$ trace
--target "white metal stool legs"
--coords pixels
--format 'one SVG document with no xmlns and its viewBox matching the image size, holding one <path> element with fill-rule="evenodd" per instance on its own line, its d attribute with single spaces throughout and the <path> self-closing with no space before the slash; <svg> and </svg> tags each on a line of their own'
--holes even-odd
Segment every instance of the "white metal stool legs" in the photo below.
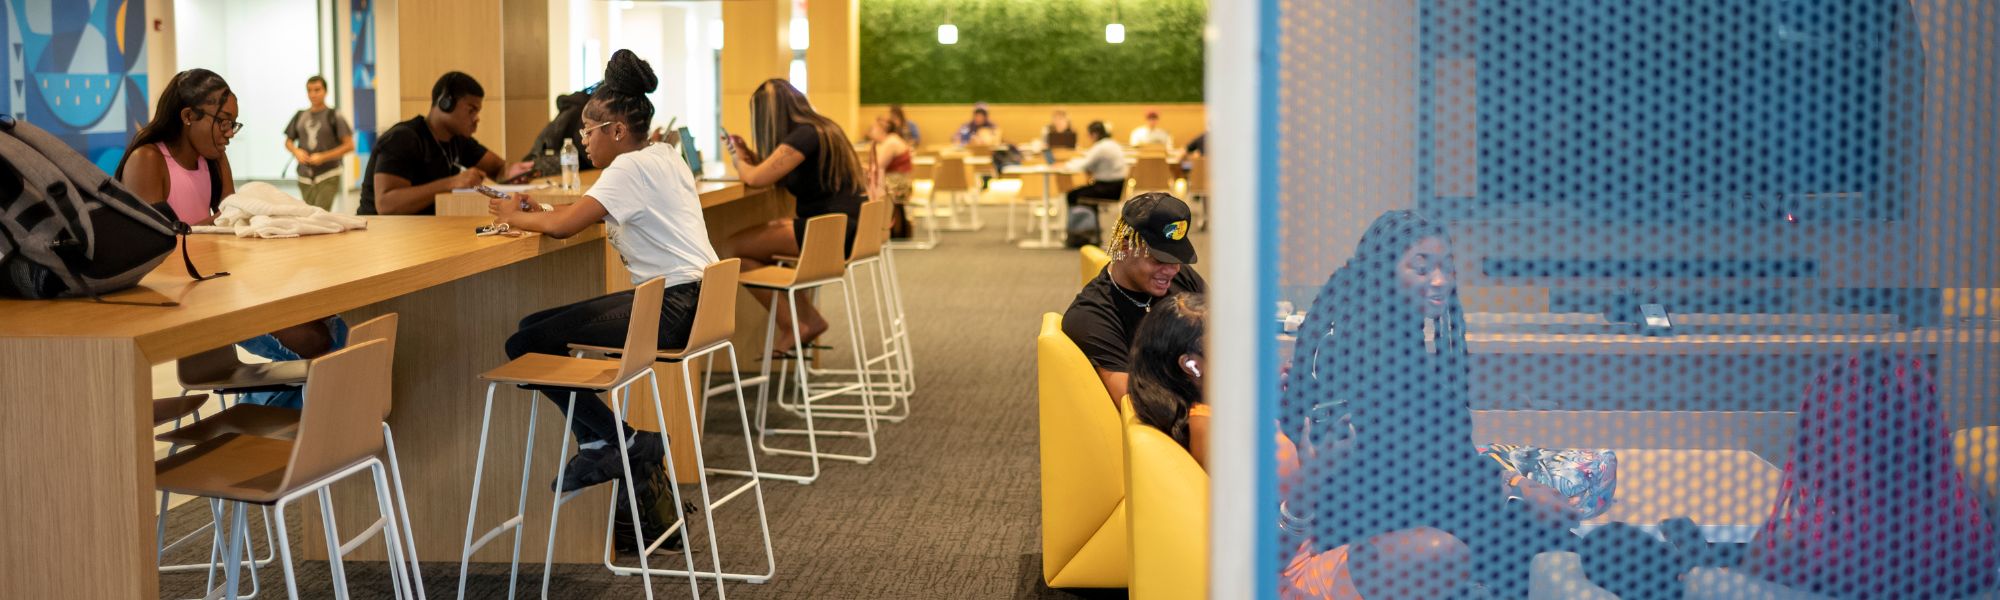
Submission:
<svg viewBox="0 0 2000 600">
<path fill-rule="evenodd" d="M 470 556 L 501 533 L 511 530 L 515 533 L 514 547 L 510 570 L 508 598 L 516 597 L 521 533 L 524 527 L 527 486 L 532 463 L 535 425 L 538 414 L 539 398 L 531 403 L 523 462 L 521 482 L 516 514 L 480 536 L 475 543 L 473 537 L 490 429 L 494 395 L 500 383 L 489 383 L 483 414 L 479 447 L 467 520 L 466 535 L 461 557 L 458 597 L 464 599 Z"/>
<path fill-rule="evenodd" d="M 809 412 L 813 404 L 823 399 L 858 391 L 862 397 L 864 429 L 859 431 L 820 431 L 809 418 L 806 429 L 774 429 L 767 426 L 767 410 L 761 402 L 759 408 L 759 445 L 766 453 L 807 456 L 813 459 L 816 474 L 820 458 L 843 460 L 865 464 L 873 460 L 877 453 L 875 436 L 877 429 L 872 391 L 866 371 L 862 372 L 859 383 L 818 392 L 813 392 L 804 361 L 805 353 L 804 341 L 798 325 L 797 305 L 799 287 L 785 289 L 792 320 L 795 356 L 789 360 L 793 363 L 792 375 L 798 377 L 799 405 Z M 865 455 L 828 453 L 817 450 L 816 440 L 819 435 L 866 438 L 869 449 Z M 851 300 L 846 304 L 850 343 L 855 349 L 858 364 L 865 364 L 867 360 L 866 350 L 861 344 L 856 306 Z M 771 447 L 767 436 L 774 435 L 805 435 L 814 448 L 808 451 Z M 813 287 L 840 283 L 844 286 L 844 280 L 835 279 Z M 767 344 L 765 370 L 769 372 L 770 349 Z M 785 377 L 778 380 L 778 390 L 784 390 Z M 767 343 L 772 337 L 767 332 Z"/>
<path fill-rule="evenodd" d="M 702 512 L 707 516 L 712 570 L 689 573 L 660 569 L 651 570 L 653 574 L 672 575 L 712 576 L 717 579 L 718 597 L 724 580 L 764 583 L 775 575 L 775 561 L 768 520 L 758 473 L 747 408 L 740 384 L 728 386 L 723 391 L 733 391 L 736 395 L 741 426 L 750 467 L 748 472 L 706 468 L 705 453 L 700 450 L 700 438 L 706 410 L 696 410 L 694 380 L 691 365 L 696 358 L 706 356 L 712 358 L 718 352 L 728 354 L 731 361 L 733 381 L 740 382 L 741 378 L 732 343 L 725 342 L 713 348 L 679 360 L 682 370 L 687 414 L 694 424 L 696 461 L 704 475 L 701 479 L 703 497 Z M 760 574 L 734 573 L 722 571 L 713 516 L 714 511 L 747 491 L 754 493 L 757 506 L 759 523 L 764 545 L 766 570 Z M 712 499 L 706 478 L 708 474 L 746 476 L 749 480 L 718 499 Z M 629 574 L 636 570 L 606 563 L 614 573 Z M 666 533 L 670 536 L 675 529 L 686 529 L 684 518 Z M 711 396 L 713 391 L 703 386 L 703 398 Z"/>
<path fill-rule="evenodd" d="M 391 503 L 392 490 L 382 464 L 378 459 L 371 458 L 332 474 L 313 486 L 298 489 L 278 499 L 272 506 L 277 515 L 278 550 L 289 598 L 300 598 L 290 550 L 288 528 L 284 523 L 285 507 L 308 494 L 319 494 L 336 598 L 344 600 L 348 597 L 342 557 L 380 533 L 387 549 L 388 562 L 392 565 L 402 565 L 405 546 L 395 510 Z M 370 472 L 377 500 L 378 518 L 372 526 L 351 540 L 343 540 L 332 517 L 327 490 L 329 485 L 365 470 Z M 422 583 L 397 568 L 391 568 L 391 579 L 394 597 L 403 600 L 414 598 L 413 589 L 421 589 Z"/>
<path fill-rule="evenodd" d="M 868 287 L 879 337 L 864 333 L 863 338 L 878 342 L 882 352 L 862 360 L 857 357 L 857 368 L 841 369 L 809 367 L 808 371 L 814 378 L 836 378 L 859 377 L 861 369 L 867 369 L 872 377 L 882 378 L 868 383 L 871 390 L 885 400 L 874 405 L 875 419 L 891 422 L 899 422 L 907 418 L 909 410 L 907 402 L 914 390 L 907 367 L 905 337 L 900 332 L 900 320 L 888 280 L 886 264 L 881 257 L 851 261 L 843 287 L 850 292 L 847 301 L 859 307 L 862 273 L 870 274 Z M 861 419 L 859 404 L 827 404 L 819 407 L 825 418 Z M 817 392 L 855 384 L 850 380 L 814 383 Z M 789 410 L 797 411 L 798 406 L 780 401 Z"/>
</svg>

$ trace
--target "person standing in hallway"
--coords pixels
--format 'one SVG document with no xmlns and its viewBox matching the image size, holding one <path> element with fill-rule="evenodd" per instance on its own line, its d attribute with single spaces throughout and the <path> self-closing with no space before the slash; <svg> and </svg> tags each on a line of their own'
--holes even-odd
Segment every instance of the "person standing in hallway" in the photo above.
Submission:
<svg viewBox="0 0 2000 600">
<path fill-rule="evenodd" d="M 472 76 L 453 70 L 440 77 L 431 90 L 432 103 L 427 114 L 398 123 L 382 133 L 364 171 L 358 215 L 435 214 L 434 198 L 437 194 L 479 185 L 488 178 L 500 181 L 512 180 L 528 172 L 533 164 L 524 162 L 511 164 L 473 139 L 483 109 L 484 89 Z"/>
<path fill-rule="evenodd" d="M 1152 309 L 1154 304 L 1176 293 L 1206 294 L 1206 283 L 1192 267 L 1199 257 L 1186 235 L 1190 232 L 1191 214 L 1185 202 L 1166 193 L 1147 193 L 1128 200 L 1106 248 L 1113 260 L 1099 275 L 1086 284 L 1063 315 L 1062 330 L 1080 348 L 1095 369 L 1113 400 L 1127 395 L 1131 367 L 1131 348 L 1141 319 Z"/>
<path fill-rule="evenodd" d="M 344 118 L 326 105 L 327 83 L 323 77 L 314 74 L 305 84 L 310 107 L 296 113 L 284 130 L 286 150 L 296 159 L 300 197 L 309 204 L 332 212 L 343 190 L 341 175 L 342 158 L 355 149 L 352 129 Z"/>
<path fill-rule="evenodd" d="M 726 241 L 724 254 L 742 259 L 744 272 L 775 263 L 775 256 L 798 256 L 808 219 L 825 214 L 843 214 L 848 217 L 845 244 L 850 250 L 855 239 L 861 203 L 864 199 L 867 174 L 852 143 L 837 124 L 814 110 L 805 95 L 784 79 L 771 79 L 762 84 L 752 96 L 752 117 L 757 146 L 752 149 L 739 135 L 726 138 L 742 181 L 747 186 L 782 185 L 795 199 L 795 218 L 776 220 L 735 233 Z M 779 330 L 774 348 L 793 348 L 792 321 L 782 299 L 766 290 L 752 293 L 765 306 L 777 303 Z M 801 341 L 809 344 L 828 328 L 828 322 L 809 304 L 802 301 L 798 307 Z"/>
</svg>

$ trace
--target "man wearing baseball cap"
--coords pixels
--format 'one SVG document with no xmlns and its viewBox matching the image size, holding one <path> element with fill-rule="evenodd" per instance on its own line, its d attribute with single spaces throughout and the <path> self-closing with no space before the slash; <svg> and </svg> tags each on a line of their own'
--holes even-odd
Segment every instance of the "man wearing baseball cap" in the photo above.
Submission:
<svg viewBox="0 0 2000 600">
<path fill-rule="evenodd" d="M 1185 202 L 1167 193 L 1146 193 L 1128 200 L 1105 248 L 1114 260 L 1082 289 L 1063 316 L 1062 329 L 1092 363 L 1114 401 L 1128 392 L 1129 352 L 1139 322 L 1155 302 L 1178 292 L 1206 293 L 1206 283 L 1192 267 L 1199 257 L 1187 237 L 1191 230 L 1191 212 Z"/>
<path fill-rule="evenodd" d="M 1172 148 L 1174 144 L 1171 134 L 1161 127 L 1159 123 L 1160 118 L 1157 110 L 1149 110 L 1145 115 L 1145 124 L 1132 130 L 1129 139 L 1129 145 L 1135 147 L 1154 145 L 1164 148 Z"/>
</svg>

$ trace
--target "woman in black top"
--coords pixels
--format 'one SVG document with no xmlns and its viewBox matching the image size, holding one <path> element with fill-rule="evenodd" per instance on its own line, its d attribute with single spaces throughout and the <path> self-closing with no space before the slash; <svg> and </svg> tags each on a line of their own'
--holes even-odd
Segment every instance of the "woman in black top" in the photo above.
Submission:
<svg viewBox="0 0 2000 600">
<path fill-rule="evenodd" d="M 799 254 L 807 219 L 826 214 L 847 214 L 846 246 L 851 249 L 858 225 L 859 209 L 865 194 L 865 172 L 855 151 L 841 127 L 813 110 L 805 96 L 784 79 L 771 79 L 762 84 L 752 96 L 752 115 L 757 147 L 766 151 L 762 156 L 739 136 L 731 136 L 735 166 L 745 186 L 782 185 L 796 200 L 795 218 L 774 221 L 736 233 L 720 249 L 724 255 L 743 259 L 744 272 L 773 263 L 775 256 Z M 806 302 L 798 306 L 800 333 L 808 344 L 829 327 L 823 317 Z M 790 313 L 781 304 L 778 309 L 780 331 L 775 348 L 792 347 Z M 775 294 L 753 290 L 753 295 L 766 306 L 771 306 Z"/>
<path fill-rule="evenodd" d="M 1423 546 L 1436 546 L 1431 537 L 1465 545 L 1473 556 L 1471 580 L 1501 598 L 1525 596 L 1529 561 L 1538 551 L 1573 549 L 1575 537 L 1564 531 L 1572 518 L 1559 493 L 1530 480 L 1511 478 L 1474 450 L 1464 313 L 1458 299 L 1449 237 L 1442 227 L 1411 211 L 1390 211 L 1372 223 L 1349 262 L 1330 277 L 1315 300 L 1301 329 L 1281 395 L 1280 432 L 1295 443 L 1301 465 L 1284 499 L 1286 548 L 1314 554 L 1355 543 L 1356 569 L 1362 568 L 1361 555 L 1398 546 L 1396 539 L 1413 536 L 1424 539 Z M 1425 566 L 1402 560 L 1419 573 Z M 1444 560 L 1464 560 L 1445 551 Z"/>
</svg>

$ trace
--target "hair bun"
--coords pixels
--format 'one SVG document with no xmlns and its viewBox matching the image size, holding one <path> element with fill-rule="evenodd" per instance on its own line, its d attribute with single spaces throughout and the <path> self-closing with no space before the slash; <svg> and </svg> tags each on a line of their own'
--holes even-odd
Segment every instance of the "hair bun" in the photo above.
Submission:
<svg viewBox="0 0 2000 600">
<path fill-rule="evenodd" d="M 633 95 L 643 95 L 651 93 L 658 88 L 658 79 L 650 65 L 628 49 L 620 49 L 612 55 L 605 68 L 603 86 L 616 92 Z"/>
</svg>

